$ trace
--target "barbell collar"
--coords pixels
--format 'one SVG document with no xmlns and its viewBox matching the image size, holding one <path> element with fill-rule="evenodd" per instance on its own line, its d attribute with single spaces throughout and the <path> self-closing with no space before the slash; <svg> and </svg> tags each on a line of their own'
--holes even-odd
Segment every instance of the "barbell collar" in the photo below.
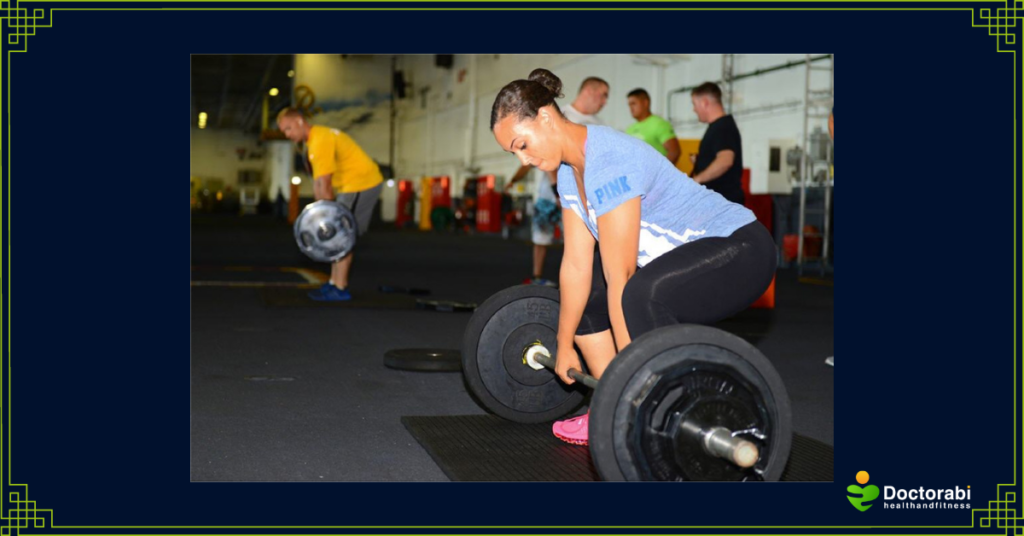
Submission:
<svg viewBox="0 0 1024 536">
<path fill-rule="evenodd" d="M 532 364 L 536 363 L 554 371 L 556 366 L 556 358 L 550 354 L 544 346 L 538 345 L 534 345 L 526 350 L 524 358 L 527 364 L 533 368 L 538 368 Z M 592 376 L 575 369 L 569 369 L 568 373 L 569 377 L 583 384 L 592 389 L 596 389 L 598 385 L 598 380 Z"/>
</svg>

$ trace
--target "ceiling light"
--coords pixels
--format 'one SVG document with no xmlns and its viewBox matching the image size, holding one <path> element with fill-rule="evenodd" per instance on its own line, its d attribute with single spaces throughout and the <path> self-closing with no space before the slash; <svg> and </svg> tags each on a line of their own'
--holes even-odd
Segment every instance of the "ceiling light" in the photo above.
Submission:
<svg viewBox="0 0 1024 536">
<path fill-rule="evenodd" d="M 278 88 L 271 88 L 269 91 L 269 95 L 272 96 L 276 96 L 280 93 L 279 92 Z"/>
</svg>

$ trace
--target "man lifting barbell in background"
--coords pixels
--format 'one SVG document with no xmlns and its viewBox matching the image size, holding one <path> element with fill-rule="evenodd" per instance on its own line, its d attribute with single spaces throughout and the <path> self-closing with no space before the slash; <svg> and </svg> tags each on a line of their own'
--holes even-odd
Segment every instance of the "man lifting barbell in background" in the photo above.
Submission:
<svg viewBox="0 0 1024 536">
<path fill-rule="evenodd" d="M 557 179 L 553 173 L 537 171 L 533 175 L 534 184 L 533 213 L 531 220 L 531 237 L 533 244 L 532 268 L 531 277 L 525 280 L 523 284 L 532 284 L 556 287 L 557 283 L 543 277 L 543 269 L 547 250 L 555 241 L 555 228 L 561 226 L 560 209 L 554 187 Z M 514 185 L 526 177 L 535 169 L 531 166 L 521 166 L 516 173 L 506 185 L 504 191 L 508 194 Z"/>
<path fill-rule="evenodd" d="M 357 223 L 359 237 L 367 232 L 374 208 L 381 194 L 383 178 L 378 165 L 346 134 L 336 129 L 310 124 L 302 111 L 296 108 L 286 108 L 280 112 L 277 118 L 278 127 L 287 138 L 296 143 L 306 143 L 308 159 L 312 166 L 315 199 L 335 201 L 344 205 L 353 213 Z M 352 299 L 348 286 L 353 257 L 351 253 L 331 265 L 330 280 L 308 296 L 318 301 L 347 301 Z"/>
</svg>

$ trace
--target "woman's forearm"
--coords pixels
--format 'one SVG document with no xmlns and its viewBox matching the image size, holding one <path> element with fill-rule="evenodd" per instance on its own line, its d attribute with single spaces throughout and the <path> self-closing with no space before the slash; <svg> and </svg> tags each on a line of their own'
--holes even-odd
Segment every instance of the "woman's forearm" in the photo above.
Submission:
<svg viewBox="0 0 1024 536">
<path fill-rule="evenodd" d="M 622 351 L 631 341 L 627 326 L 625 320 L 622 305 L 622 298 L 624 291 L 626 279 L 621 281 L 608 281 L 607 295 L 609 311 L 609 315 L 616 346 L 618 351 Z"/>
<path fill-rule="evenodd" d="M 569 262 L 562 261 L 559 280 L 560 288 L 559 321 L 557 339 L 557 343 L 571 346 L 588 300 L 592 281 L 592 270 L 574 266 Z"/>
</svg>

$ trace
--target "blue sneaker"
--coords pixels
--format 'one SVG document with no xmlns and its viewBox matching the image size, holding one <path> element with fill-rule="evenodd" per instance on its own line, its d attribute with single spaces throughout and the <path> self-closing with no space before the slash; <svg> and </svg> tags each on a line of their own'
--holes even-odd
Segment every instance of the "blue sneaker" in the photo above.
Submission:
<svg viewBox="0 0 1024 536">
<path fill-rule="evenodd" d="M 535 278 L 531 280 L 531 284 L 536 285 L 550 287 L 557 287 L 556 283 L 550 280 L 542 278 Z"/>
<path fill-rule="evenodd" d="M 325 294 L 329 292 L 335 286 L 330 282 L 326 282 L 316 289 L 308 293 L 308 296 L 312 299 L 317 300 L 321 300 Z"/>
<path fill-rule="evenodd" d="M 352 296 L 347 289 L 342 290 L 332 285 L 325 291 L 318 293 L 310 293 L 311 298 L 316 301 L 347 301 L 352 300 Z"/>
</svg>

